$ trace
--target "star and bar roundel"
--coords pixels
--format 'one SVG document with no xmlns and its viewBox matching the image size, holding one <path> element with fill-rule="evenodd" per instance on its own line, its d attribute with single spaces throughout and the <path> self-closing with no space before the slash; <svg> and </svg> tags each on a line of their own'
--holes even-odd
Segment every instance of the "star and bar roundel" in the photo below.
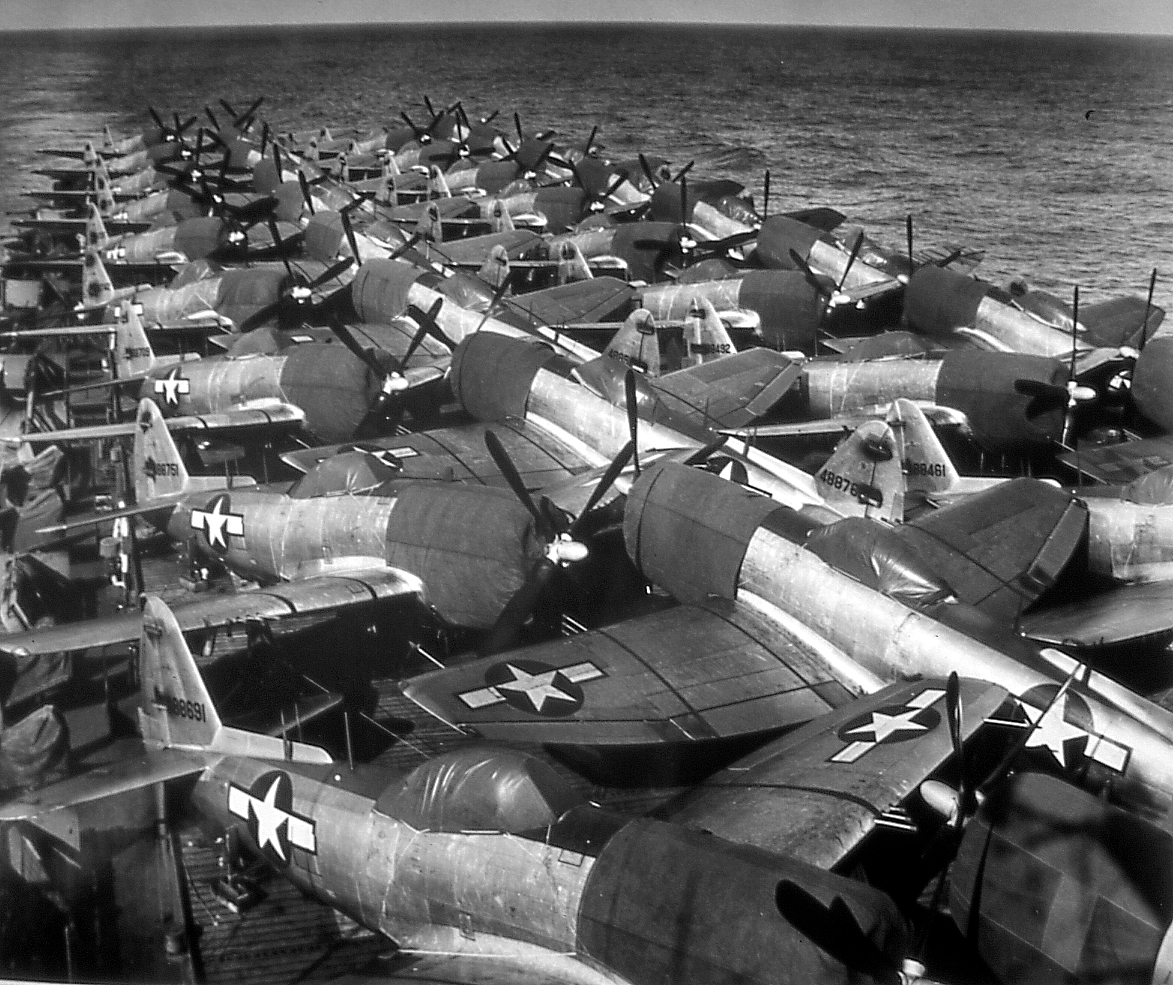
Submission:
<svg viewBox="0 0 1173 985">
<path fill-rule="evenodd" d="M 516 710 L 544 717 L 565 717 L 579 710 L 585 701 L 581 684 L 607 676 L 591 660 L 560 668 L 555 668 L 535 660 L 517 659 L 492 665 L 484 673 L 485 686 L 458 694 L 461 701 L 471 710 L 479 710 L 506 703 Z"/>
<path fill-rule="evenodd" d="M 895 743 L 911 740 L 934 730 L 941 722 L 941 714 L 931 706 L 945 696 L 945 690 L 938 688 L 926 688 L 903 705 L 882 707 L 855 716 L 837 730 L 836 736 L 846 744 L 830 757 L 830 762 L 845 764 L 854 763 L 879 745 Z"/>
<path fill-rule="evenodd" d="M 191 384 L 190 380 L 180 375 L 180 367 L 176 366 L 168 372 L 166 376 L 154 381 L 154 394 L 162 396 L 165 404 L 170 407 L 177 407 L 180 401 L 180 397 L 189 394 Z"/>
<path fill-rule="evenodd" d="M 228 549 L 228 536 L 244 537 L 244 514 L 231 512 L 231 498 L 226 494 L 220 494 L 210 501 L 205 509 L 195 509 L 191 510 L 190 525 L 192 530 L 204 533 L 210 547 L 215 550 L 224 551 Z"/>
<path fill-rule="evenodd" d="M 316 822 L 293 811 L 292 782 L 288 774 L 282 771 L 270 771 L 258 777 L 248 789 L 231 782 L 228 791 L 228 810 L 231 815 L 245 821 L 249 833 L 257 846 L 271 862 L 282 867 L 289 866 L 291 859 L 291 849 L 296 848 L 311 854 L 316 854 Z"/>
</svg>

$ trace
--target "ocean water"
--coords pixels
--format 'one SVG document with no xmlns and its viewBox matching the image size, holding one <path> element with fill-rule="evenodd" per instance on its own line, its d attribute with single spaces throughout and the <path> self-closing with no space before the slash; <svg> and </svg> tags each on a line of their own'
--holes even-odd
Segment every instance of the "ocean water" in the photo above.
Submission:
<svg viewBox="0 0 1173 985">
<path fill-rule="evenodd" d="M 680 166 L 695 158 L 694 174 L 736 177 L 760 200 L 763 171 L 772 171 L 771 212 L 815 204 L 834 205 L 882 240 L 903 249 L 905 214 L 913 213 L 919 243 L 962 241 L 988 250 L 980 274 L 1000 283 L 1017 274 L 1066 295 L 1077 282 L 1088 300 L 1121 291 L 1144 293 L 1151 268 L 1160 268 L 1156 302 L 1173 306 L 1173 38 L 812 28 L 629 26 L 472 26 L 101 32 L 0 36 L 0 212 L 30 208 L 20 190 L 39 186 L 37 147 L 75 145 L 108 123 L 117 134 L 150 126 L 146 105 L 187 115 L 222 96 L 241 106 L 264 94 L 263 116 L 275 127 L 365 129 L 396 122 L 401 108 L 424 120 L 423 94 L 438 104 L 461 98 L 471 113 L 519 111 L 526 126 L 547 125 L 580 140 L 598 123 L 600 140 L 618 157 L 642 150 L 663 154 Z"/>
</svg>

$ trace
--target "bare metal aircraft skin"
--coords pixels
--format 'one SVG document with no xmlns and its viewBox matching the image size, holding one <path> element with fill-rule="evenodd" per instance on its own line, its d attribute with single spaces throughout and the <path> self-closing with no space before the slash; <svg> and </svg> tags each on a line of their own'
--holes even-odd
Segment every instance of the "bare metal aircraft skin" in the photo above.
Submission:
<svg viewBox="0 0 1173 985">
<path fill-rule="evenodd" d="M 143 694 L 139 717 L 145 754 L 108 769 L 68 779 L 0 807 L 0 820 L 28 820 L 76 850 L 82 848 L 87 804 L 152 783 L 188 778 L 189 800 L 206 823 L 232 829 L 284 875 L 307 892 L 397 942 L 404 976 L 417 969 L 459 982 L 483 981 L 488 969 L 521 982 L 641 983 L 676 982 L 844 982 L 858 979 L 782 916 L 778 892 L 784 882 L 821 901 L 847 907 L 859 932 L 893 970 L 906 952 L 903 920 L 891 901 L 879 891 L 821 867 L 844 852 L 837 835 L 859 822 L 845 817 L 796 839 L 793 854 L 772 852 L 663 821 L 622 818 L 580 801 L 544 763 L 524 753 L 472 746 L 435 758 L 406 774 L 343 767 L 317 748 L 222 726 L 173 615 L 153 597 L 144 608 L 140 660 Z M 862 701 L 808 735 L 796 761 L 826 763 L 827 793 L 856 784 L 866 769 L 875 797 L 900 796 L 953 747 L 942 717 L 943 681 L 897 685 Z M 869 721 L 893 703 L 920 708 L 919 733 L 906 743 L 871 741 L 872 763 L 841 754 L 859 744 L 849 731 L 854 719 Z M 967 681 L 964 696 L 979 717 L 1003 698 L 999 689 Z M 730 926 L 736 927 L 737 947 L 729 947 Z"/>
</svg>

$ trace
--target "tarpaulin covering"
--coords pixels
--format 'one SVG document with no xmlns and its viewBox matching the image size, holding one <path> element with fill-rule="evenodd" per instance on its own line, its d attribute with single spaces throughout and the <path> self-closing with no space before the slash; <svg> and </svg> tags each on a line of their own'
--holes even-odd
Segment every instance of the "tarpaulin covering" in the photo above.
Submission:
<svg viewBox="0 0 1173 985">
<path fill-rule="evenodd" d="M 545 762 L 519 751 L 472 746 L 437 756 L 413 770 L 400 784 L 393 785 L 378 798 L 376 810 L 421 829 L 433 831 L 483 831 L 524 832 L 547 827 L 583 800 Z"/>
<path fill-rule="evenodd" d="M 47 778 L 47 773 L 62 763 L 69 749 L 68 731 L 64 721 L 51 704 L 33 712 L 15 724 L 0 730 L 0 790 L 16 787 L 25 788 L 41 785 Z"/>
<path fill-rule="evenodd" d="M 909 606 L 918 607 L 933 603 L 953 594 L 950 586 L 931 571 L 913 549 L 904 544 L 888 529 L 873 521 L 862 518 L 848 518 L 815 530 L 806 543 L 806 547 L 836 569 L 856 578 L 868 586 Z"/>
</svg>

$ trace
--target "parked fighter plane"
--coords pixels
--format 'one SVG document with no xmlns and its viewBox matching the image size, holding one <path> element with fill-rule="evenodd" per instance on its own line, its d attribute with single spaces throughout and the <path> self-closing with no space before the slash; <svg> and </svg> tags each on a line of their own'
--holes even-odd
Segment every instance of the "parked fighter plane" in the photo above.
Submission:
<svg viewBox="0 0 1173 985">
<path fill-rule="evenodd" d="M 129 792 L 148 784 L 187 781 L 190 802 L 206 823 L 239 832 L 247 845 L 306 891 L 397 942 L 403 972 L 470 982 L 506 972 L 512 981 L 649 984 L 670 978 L 685 985 L 717 982 L 843 982 L 857 980 L 858 964 L 846 967 L 827 956 L 782 893 L 785 886 L 848 911 L 876 981 L 887 981 L 909 953 L 901 915 L 883 892 L 823 868 L 843 858 L 860 831 L 861 804 L 900 797 L 958 747 L 973 726 L 945 730 L 934 706 L 947 692 L 932 681 L 899 685 L 843 711 L 795 750 L 795 767 L 831 758 L 843 768 L 820 776 L 802 799 L 825 814 L 840 790 L 854 789 L 853 810 L 830 816 L 821 830 L 785 824 L 794 841 L 790 854 L 773 853 L 661 821 L 624 818 L 580 802 L 542 761 L 522 753 L 472 746 L 430 760 L 407 775 L 345 768 L 317 747 L 248 733 L 222 725 L 172 613 L 154 597 L 143 611 L 140 653 L 142 755 L 103 773 L 83 773 L 0 807 L 0 820 L 29 822 L 77 852 L 83 843 L 85 811 L 97 799 Z M 850 735 L 854 722 L 873 723 L 894 704 L 906 708 L 922 735 L 900 745 Z M 1001 690 L 967 682 L 964 696 L 978 720 L 1001 699 Z M 517 697 L 539 706 L 556 687 L 518 675 Z M 410 842 L 415 864 L 407 867 L 373 846 Z M 915 981 L 924 970 L 907 963 L 902 981 Z M 842 755 L 862 744 L 872 761 Z M 737 927 L 737 947 L 729 944 L 729 927 Z M 728 800 L 726 816 L 738 813 L 735 800 Z M 696 906 L 698 892 L 712 905 Z"/>
<path fill-rule="evenodd" d="M 628 493 L 623 527 L 629 552 L 638 569 L 688 607 L 585 634 L 422 676 L 406 692 L 444 721 L 487 737 L 538 742 L 610 756 L 642 747 L 681 750 L 805 720 L 824 700 L 834 704 L 840 686 L 855 694 L 876 691 L 893 677 L 960 668 L 1005 687 L 1014 697 L 1011 716 L 1042 723 L 1027 746 L 1140 810 L 1165 815 L 1173 802 L 1172 715 L 1097 672 L 1082 673 L 1051 703 L 1076 662 L 1055 650 L 1041 650 L 1003 630 L 980 611 L 1013 610 L 1023 592 L 1034 595 L 1074 549 L 1080 535 L 1079 512 L 1064 495 L 1044 504 L 1041 491 L 1013 483 L 934 515 L 931 521 L 892 529 L 850 518 L 820 529 L 787 507 L 702 471 L 666 462 L 646 469 Z M 508 661 L 536 678 L 546 673 L 573 700 L 536 708 L 497 699 L 501 669 Z M 581 667 L 593 669 L 570 689 Z M 1038 580 L 1028 588 L 1021 571 Z M 944 548 L 951 540 L 966 549 Z"/>
</svg>

